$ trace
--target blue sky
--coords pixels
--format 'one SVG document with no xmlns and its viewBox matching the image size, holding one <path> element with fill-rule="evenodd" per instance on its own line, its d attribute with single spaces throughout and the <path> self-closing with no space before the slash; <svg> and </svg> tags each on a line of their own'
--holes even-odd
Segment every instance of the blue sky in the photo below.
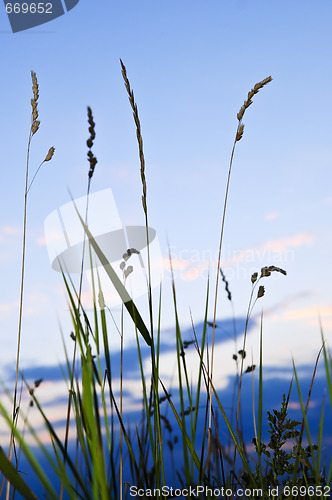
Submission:
<svg viewBox="0 0 332 500">
<path fill-rule="evenodd" d="M 264 308 L 264 365 L 290 367 L 292 354 L 299 365 L 313 365 L 320 345 L 319 311 L 327 340 L 332 340 L 331 265 L 332 154 L 331 139 L 330 59 L 332 40 L 330 25 L 332 10 L 330 1 L 235 2 L 170 0 L 163 2 L 144 0 L 96 2 L 83 0 L 67 14 L 37 28 L 13 34 L 3 6 L 0 11 L 1 63 L 2 70 L 1 95 L 2 181 L 0 185 L 0 254 L 1 276 L 0 299 L 1 342 L 0 365 L 6 367 L 15 361 L 19 293 L 25 163 L 32 99 L 30 71 L 36 71 L 40 88 L 39 109 L 40 129 L 34 137 L 31 152 L 32 174 L 51 146 L 57 148 L 53 160 L 43 166 L 30 193 L 28 211 L 27 263 L 22 348 L 22 366 L 54 365 L 64 358 L 58 320 L 66 334 L 71 326 L 59 275 L 51 269 L 44 240 L 44 220 L 53 210 L 69 201 L 68 187 L 75 198 L 85 195 L 89 168 L 86 158 L 87 121 L 86 105 L 92 106 L 97 133 L 94 149 L 98 162 L 92 184 L 92 192 L 111 187 L 123 224 L 144 224 L 135 127 L 120 71 L 119 57 L 124 61 L 138 105 L 144 142 L 150 225 L 157 230 L 163 257 L 167 260 L 169 242 L 174 262 L 180 321 L 186 328 L 190 323 L 189 306 L 197 323 L 204 315 L 207 271 L 211 268 L 211 290 L 214 286 L 215 264 L 229 158 L 237 125 L 236 114 L 253 85 L 270 74 L 274 80 L 255 97 L 244 118 L 245 131 L 235 153 L 225 231 L 223 267 L 232 292 L 236 317 L 245 315 L 249 298 L 251 273 L 268 264 L 285 268 L 288 274 L 266 279 L 266 296 L 257 303 L 256 314 Z M 166 267 L 163 288 L 163 324 L 166 342 L 172 342 L 171 326 L 174 322 L 169 274 Z M 218 318 L 229 318 L 233 312 L 221 288 Z M 258 326 L 248 338 L 248 350 L 258 359 Z M 217 367 L 221 388 L 227 383 L 227 375 L 233 368 L 230 362 Z M 230 355 L 234 346 L 231 341 L 219 348 L 218 356 Z M 170 363 L 167 352 L 161 365 L 166 378 Z M 146 301 L 142 298 L 137 301 L 144 316 Z M 115 331 L 114 348 L 119 344 Z"/>
</svg>

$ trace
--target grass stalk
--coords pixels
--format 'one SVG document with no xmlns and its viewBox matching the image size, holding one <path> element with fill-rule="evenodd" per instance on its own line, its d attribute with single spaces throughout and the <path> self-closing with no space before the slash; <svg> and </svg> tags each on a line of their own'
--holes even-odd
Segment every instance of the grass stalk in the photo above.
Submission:
<svg viewBox="0 0 332 500">
<path fill-rule="evenodd" d="M 88 182 L 87 188 L 85 218 L 85 224 L 88 225 L 88 219 L 89 197 L 91 182 L 97 162 L 97 160 L 92 151 L 92 148 L 95 137 L 95 124 L 91 108 L 88 106 L 87 110 L 90 136 L 87 141 L 88 151 L 87 155 L 89 163 Z M 72 364 L 72 368 L 70 384 L 70 389 L 68 399 L 65 434 L 65 449 L 67 449 L 69 436 L 69 431 L 71 407 L 71 396 L 73 392 L 77 345 L 75 337 Z M 81 261 L 81 266 L 79 283 L 78 302 L 78 308 L 80 311 L 81 303 L 81 299 L 83 280 L 83 272 L 85 256 L 86 234 L 83 230 L 83 245 Z M 60 500 L 63 498 L 63 485 L 61 485 Z M 91 261 L 91 254 L 90 259 Z"/>
<path fill-rule="evenodd" d="M 25 272 L 26 250 L 27 220 L 27 213 L 28 193 L 43 163 L 51 160 L 55 151 L 54 146 L 50 148 L 45 158 L 38 168 L 29 184 L 30 150 L 32 138 L 39 128 L 40 124 L 37 106 L 39 97 L 39 87 L 35 71 L 31 71 L 33 97 L 31 101 L 32 110 L 31 115 L 31 121 L 28 140 L 26 161 L 25 180 L 24 202 L 23 215 L 23 227 L 22 248 L 21 273 L 18 328 L 16 356 L 15 379 L 14 385 L 13 404 L 12 421 L 15 428 L 17 424 L 18 413 L 17 398 L 18 381 L 20 361 L 22 327 L 23 309 L 24 285 Z M 10 463 L 13 451 L 15 456 L 16 470 L 18 466 L 18 462 L 16 454 L 14 436 L 11 431 L 8 458 Z M 9 500 L 10 490 L 10 483 L 7 481 L 6 496 L 6 500 Z"/>
<path fill-rule="evenodd" d="M 221 264 L 222 248 L 223 239 L 228 199 L 231 174 L 235 150 L 237 142 L 241 140 L 244 130 L 244 125 L 242 122 L 245 112 L 252 103 L 252 99 L 255 94 L 268 83 L 272 81 L 271 75 L 260 82 L 256 84 L 248 94 L 247 98 L 237 115 L 238 124 L 232 149 L 229 164 L 224 201 L 221 226 L 219 244 L 217 266 L 216 285 L 214 299 L 213 326 L 211 354 L 210 378 L 213 380 L 214 349 L 215 343 L 215 328 L 217 312 L 218 293 L 219 285 L 219 277 Z M 210 396 L 209 419 L 209 428 L 211 428 L 212 404 L 212 389 L 210 386 Z"/>
<path fill-rule="evenodd" d="M 156 355 L 154 341 L 153 309 L 152 298 L 151 273 L 150 243 L 149 234 L 147 199 L 147 187 L 145 175 L 145 160 L 143 148 L 143 141 L 140 122 L 137 105 L 135 101 L 134 94 L 128 78 L 126 68 L 122 60 L 120 59 L 122 74 L 131 107 L 136 128 L 136 134 L 139 150 L 140 169 L 142 188 L 142 205 L 145 219 L 146 241 L 148 268 L 147 286 L 148 290 L 148 303 L 150 323 L 151 345 L 150 343 L 152 367 L 152 380 L 154 411 L 154 428 L 156 443 L 159 443 L 155 448 L 155 459 L 157 484 L 160 488 L 162 484 L 160 476 L 160 466 L 163 462 L 162 437 L 159 403 L 158 381 L 159 377 L 158 372 L 158 362 L 156 362 Z M 161 476 L 165 475 L 161 466 Z"/>
</svg>

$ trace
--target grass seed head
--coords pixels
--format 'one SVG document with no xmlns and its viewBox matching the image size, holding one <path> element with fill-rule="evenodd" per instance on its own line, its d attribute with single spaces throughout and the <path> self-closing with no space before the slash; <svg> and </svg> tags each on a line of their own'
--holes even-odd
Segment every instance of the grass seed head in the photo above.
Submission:
<svg viewBox="0 0 332 500">
<path fill-rule="evenodd" d="M 31 71 L 32 87 L 33 98 L 31 100 L 31 105 L 32 109 L 31 114 L 31 135 L 35 134 L 39 128 L 40 122 L 37 120 L 38 116 L 38 112 L 37 103 L 39 96 L 39 88 L 36 73 L 33 71 Z"/>
<path fill-rule="evenodd" d="M 37 131 L 39 129 L 40 121 L 37 120 L 38 116 L 37 102 L 39 97 L 39 88 L 37 79 L 36 74 L 35 72 L 31 71 L 32 84 L 33 98 L 31 99 L 32 113 L 31 134 L 34 135 Z"/>
<path fill-rule="evenodd" d="M 40 125 L 40 121 L 36 120 L 34 121 L 33 122 L 31 126 L 31 132 L 33 136 L 38 130 Z"/>
<path fill-rule="evenodd" d="M 91 108 L 88 105 L 87 109 L 88 117 L 89 130 L 90 136 L 87 141 L 87 145 L 89 149 L 88 153 L 87 154 L 90 166 L 89 172 L 88 173 L 89 179 L 91 179 L 94 173 L 95 167 L 97 163 L 97 159 L 96 158 L 92 152 L 91 149 L 93 145 L 93 142 L 96 136 L 95 129 L 95 124 Z"/>
<path fill-rule="evenodd" d="M 257 280 L 258 276 L 258 273 L 256 272 L 251 276 L 251 281 L 253 285 Z"/>
<path fill-rule="evenodd" d="M 87 146 L 91 149 L 94 140 L 96 135 L 95 132 L 95 123 L 93 119 L 93 116 L 92 111 L 90 107 L 87 108 L 88 114 L 88 119 L 89 127 L 90 137 L 87 141 Z"/>
<path fill-rule="evenodd" d="M 244 102 L 237 115 L 238 120 L 241 121 L 246 110 L 252 103 L 252 99 L 254 95 L 258 93 L 260 89 L 264 87 L 267 84 L 272 81 L 272 77 L 270 76 L 260 82 L 256 83 L 253 89 L 250 90 L 248 94 L 247 98 Z"/>
<path fill-rule="evenodd" d="M 52 158 L 54 154 L 55 150 L 55 148 L 53 147 L 51 147 L 48 152 L 44 160 L 44 162 L 50 161 Z"/>
<path fill-rule="evenodd" d="M 270 276 L 272 272 L 279 272 L 284 275 L 287 275 L 286 271 L 278 267 L 271 265 L 273 266 L 266 266 L 262 268 L 261 269 L 261 278 Z"/>
<path fill-rule="evenodd" d="M 141 128 L 138 111 L 137 105 L 135 102 L 134 93 L 131 88 L 129 80 L 127 76 L 126 68 L 121 59 L 120 60 L 122 74 L 127 92 L 129 100 L 133 113 L 134 120 L 136 127 L 136 132 L 139 148 L 139 154 L 141 169 L 140 169 L 143 193 L 142 198 L 142 204 L 145 214 L 147 214 L 147 189 L 145 175 L 145 161 L 143 149 L 143 141 L 141 132 Z"/>
<path fill-rule="evenodd" d="M 39 97 L 39 87 L 36 75 L 37 74 L 33 71 L 31 71 L 32 84 L 33 84 L 32 88 L 34 96 L 34 100 L 36 103 Z"/>
<path fill-rule="evenodd" d="M 236 141 L 240 141 L 243 135 L 244 129 L 244 124 L 241 123 L 239 126 L 236 136 Z"/>
</svg>

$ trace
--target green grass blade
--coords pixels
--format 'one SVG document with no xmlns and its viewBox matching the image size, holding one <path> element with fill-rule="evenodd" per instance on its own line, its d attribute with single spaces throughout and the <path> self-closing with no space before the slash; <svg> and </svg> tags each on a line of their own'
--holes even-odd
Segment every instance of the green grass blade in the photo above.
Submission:
<svg viewBox="0 0 332 500">
<path fill-rule="evenodd" d="M 263 319 L 263 314 L 261 315 L 260 336 L 260 356 L 259 379 L 259 391 L 258 414 L 258 431 L 257 448 L 259 464 L 258 465 L 260 471 L 261 469 L 261 447 L 262 425 L 263 401 L 263 329 L 262 325 Z"/>
<path fill-rule="evenodd" d="M 329 395 L 331 407 L 332 409 L 332 392 L 331 369 L 331 365 L 329 365 L 329 362 L 328 355 L 326 347 L 322 329 L 321 328 L 321 332 L 323 347 L 324 364 L 325 370 L 326 378 L 328 386 Z"/>
<path fill-rule="evenodd" d="M 143 401 L 145 412 L 146 419 L 147 429 L 149 436 L 151 449 L 155 464 L 154 463 L 156 470 L 158 465 L 157 463 L 157 452 L 156 445 L 154 437 L 153 428 L 151 420 L 151 411 L 149 405 L 149 399 L 147 393 L 146 383 L 145 378 L 141 353 L 141 350 L 137 333 L 136 334 L 137 350 L 138 354 L 140 371 L 142 385 L 143 397 Z M 157 409 L 157 401 L 155 406 Z"/>
<path fill-rule="evenodd" d="M 210 377 L 209 378 L 210 384 L 218 405 L 223 417 L 228 430 L 234 443 L 236 449 L 239 454 L 244 467 L 246 470 L 255 488 L 257 487 L 256 481 L 248 464 L 243 448 L 239 443 L 228 419 L 225 411 L 221 403 L 216 390 L 214 386 Z"/>
<path fill-rule="evenodd" d="M 99 410 L 96 406 L 96 396 L 91 352 L 88 352 L 87 358 L 82 363 L 82 377 L 83 399 L 82 409 L 83 411 L 83 416 L 87 429 L 87 438 L 89 451 L 92 461 L 93 474 L 92 481 L 92 487 L 94 494 L 94 499 L 99 499 L 99 491 L 104 499 L 108 498 L 108 487 L 106 479 L 104 459 L 99 416 Z"/>
<path fill-rule="evenodd" d="M 293 367 L 298 394 L 301 407 L 302 416 L 303 418 L 301 431 L 300 438 L 300 444 L 302 440 L 304 427 L 305 427 L 309 445 L 311 453 L 314 469 L 315 473 L 317 471 L 317 467 L 315 465 L 313 445 L 309 426 L 307 418 L 307 412 L 308 400 L 305 408 L 301 390 L 297 372 L 294 360 L 293 361 Z"/>
<path fill-rule="evenodd" d="M 49 435 L 52 440 L 53 444 L 57 446 L 61 453 L 62 457 L 66 459 L 66 463 L 70 469 L 76 481 L 77 481 L 85 495 L 89 494 L 86 486 L 77 469 L 73 463 L 68 453 L 65 449 L 54 428 L 44 412 L 39 402 L 34 393 L 32 393 L 31 396 L 33 400 L 34 404 L 37 408 L 41 415 L 47 428 Z M 29 385 L 24 381 L 29 391 L 31 391 Z M 48 459 L 52 466 L 54 468 L 49 458 Z M 41 443 L 38 443 L 39 447 L 41 447 Z M 29 427 L 31 431 L 33 431 L 31 427 Z"/>
<path fill-rule="evenodd" d="M 200 471 L 200 461 L 195 450 L 193 445 L 185 429 L 183 429 L 182 424 L 182 420 L 178 413 L 166 388 L 160 379 L 160 382 L 166 397 L 169 403 L 180 428 L 183 432 L 183 436 L 185 441 L 186 446 L 187 445 L 192 456 L 195 464 L 198 471 Z"/>
<path fill-rule="evenodd" d="M 321 462 L 322 445 L 323 431 L 324 414 L 325 402 L 325 398 L 323 398 L 321 412 L 319 426 L 318 438 L 318 442 L 317 465 L 317 469 L 320 470 Z"/>
<path fill-rule="evenodd" d="M 39 463 L 35 456 L 28 445 L 25 442 L 21 434 L 13 423 L 11 418 L 4 407 L 0 401 L 0 411 L 3 416 L 7 422 L 13 433 L 15 438 L 18 442 L 22 450 L 42 485 L 49 496 L 48 498 L 52 500 L 58 500 L 58 496 Z"/>
<path fill-rule="evenodd" d="M 98 257 L 104 269 L 118 293 L 123 303 L 130 315 L 135 325 L 143 337 L 148 346 L 151 346 L 151 337 L 149 332 L 132 299 L 111 265 L 95 240 L 79 213 L 74 203 L 77 214 L 89 239 L 90 244 Z"/>
<path fill-rule="evenodd" d="M 2 447 L 0 445 L 0 469 L 3 474 L 13 487 L 14 487 L 16 491 L 23 495 L 26 500 L 38 500 L 37 498 L 22 478 L 18 471 L 14 466 L 9 460 Z"/>
</svg>

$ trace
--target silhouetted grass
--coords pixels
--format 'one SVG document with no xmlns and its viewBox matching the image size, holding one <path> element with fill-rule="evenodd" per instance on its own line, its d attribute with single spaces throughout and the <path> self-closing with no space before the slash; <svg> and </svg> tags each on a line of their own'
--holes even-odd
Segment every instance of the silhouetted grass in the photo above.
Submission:
<svg viewBox="0 0 332 500">
<path fill-rule="evenodd" d="M 254 377 L 255 365 L 244 366 L 249 321 L 256 303 L 265 294 L 264 281 L 273 273 L 287 274 L 285 270 L 273 265 L 266 266 L 251 276 L 252 289 L 250 294 L 242 346 L 232 358 L 237 362 L 232 411 L 226 410 L 222 402 L 222 393 L 216 389 L 213 370 L 217 303 L 220 275 L 224 284 L 228 299 L 232 300 L 230 285 L 220 267 L 223 235 L 231 173 L 235 148 L 244 133 L 243 117 L 255 94 L 272 80 L 269 76 L 254 86 L 237 115 L 238 123 L 230 160 L 222 218 L 215 293 L 212 298 L 214 306 L 213 322 L 208 321 L 208 309 L 210 298 L 209 279 L 206 286 L 206 298 L 201 310 L 204 316 L 202 339 L 198 340 L 192 320 L 192 341 L 183 340 L 178 313 L 178 299 L 170 256 L 169 263 L 172 274 L 172 291 L 177 369 L 177 388 L 170 389 L 160 377 L 161 288 L 157 318 L 153 317 L 150 265 L 148 254 L 147 293 L 150 325 L 146 324 L 126 288 L 126 279 L 131 267 L 125 268 L 122 282 L 88 227 L 88 204 L 85 217 L 77 213 L 86 237 L 88 251 L 83 254 L 80 285 L 77 291 L 69 274 L 62 272 L 72 323 L 73 355 L 66 354 L 66 379 L 69 387 L 65 437 L 63 441 L 36 397 L 37 382 L 33 388 L 24 380 L 25 385 L 46 426 L 52 446 L 45 446 L 17 402 L 23 288 L 29 152 L 31 139 L 39 127 L 37 106 L 38 92 L 37 78 L 33 72 L 32 121 L 28 147 L 24 217 L 23 259 L 17 364 L 12 417 L 0 402 L 0 410 L 12 434 L 8 453 L 0 446 L 0 469 L 7 482 L 6 499 L 13 498 L 16 492 L 28 499 L 37 499 L 36 494 L 20 469 L 18 460 L 12 460 L 13 444 L 22 451 L 42 486 L 44 499 L 103 499 L 129 498 L 134 489 L 156 490 L 155 498 L 168 498 L 169 475 L 171 470 L 175 488 L 193 489 L 199 498 L 235 498 L 239 488 L 247 489 L 247 498 L 297 498 L 299 493 L 306 498 L 323 496 L 332 477 L 332 462 L 324 464 L 322 460 L 324 411 L 323 401 L 318 432 L 318 442 L 314 443 L 308 422 L 307 413 L 319 358 L 322 353 L 330 402 L 332 408 L 332 362 L 322 334 L 322 346 L 317 358 L 307 399 L 303 398 L 297 370 L 293 363 L 294 378 L 302 412 L 302 421 L 289 418 L 288 405 L 293 384 L 291 380 L 288 393 L 283 395 L 280 408 L 263 414 L 263 315 L 261 315 L 258 396 L 255 402 Z M 123 354 L 124 316 L 135 328 L 142 397 L 142 416 L 140 422 L 130 421 L 123 405 Z M 109 325 L 112 304 L 106 304 L 99 277 L 93 274 L 92 255 L 93 251 L 122 300 L 121 324 L 117 326 L 120 335 L 121 351 L 120 374 L 114 374 L 109 346 Z M 141 126 L 136 101 L 122 60 L 121 69 L 133 114 L 138 144 L 143 195 L 142 202 L 145 219 L 147 248 L 149 252 L 148 207 L 146 173 Z M 250 454 L 244 437 L 241 416 L 241 400 L 244 376 L 253 378 L 253 422 L 255 435 L 252 441 L 256 452 Z M 83 259 L 90 258 L 93 295 L 93 312 L 89 315 L 81 303 Z M 88 108 L 89 138 L 87 142 L 89 166 L 87 195 L 97 162 L 92 150 L 95 133 L 95 125 L 91 108 Z M 191 343 L 197 353 L 198 372 L 196 381 L 192 381 L 185 353 Z M 39 461 L 17 425 L 18 417 L 22 420 L 44 460 Z M 46 462 L 59 478 L 59 484 L 53 485 L 45 471 Z M 146 374 L 141 352 L 148 347 L 151 370 Z M 270 440 L 263 443 L 262 432 L 266 419 Z M 120 376 L 120 392 L 114 384 L 114 376 Z M 75 450 L 68 446 L 69 434 L 75 441 Z M 208 343 L 208 327 L 212 327 L 212 345 Z M 128 248 L 126 261 L 138 250 Z M 50 160 L 54 152 L 52 147 L 44 161 Z M 228 436 L 220 432 L 220 418 Z"/>
</svg>

